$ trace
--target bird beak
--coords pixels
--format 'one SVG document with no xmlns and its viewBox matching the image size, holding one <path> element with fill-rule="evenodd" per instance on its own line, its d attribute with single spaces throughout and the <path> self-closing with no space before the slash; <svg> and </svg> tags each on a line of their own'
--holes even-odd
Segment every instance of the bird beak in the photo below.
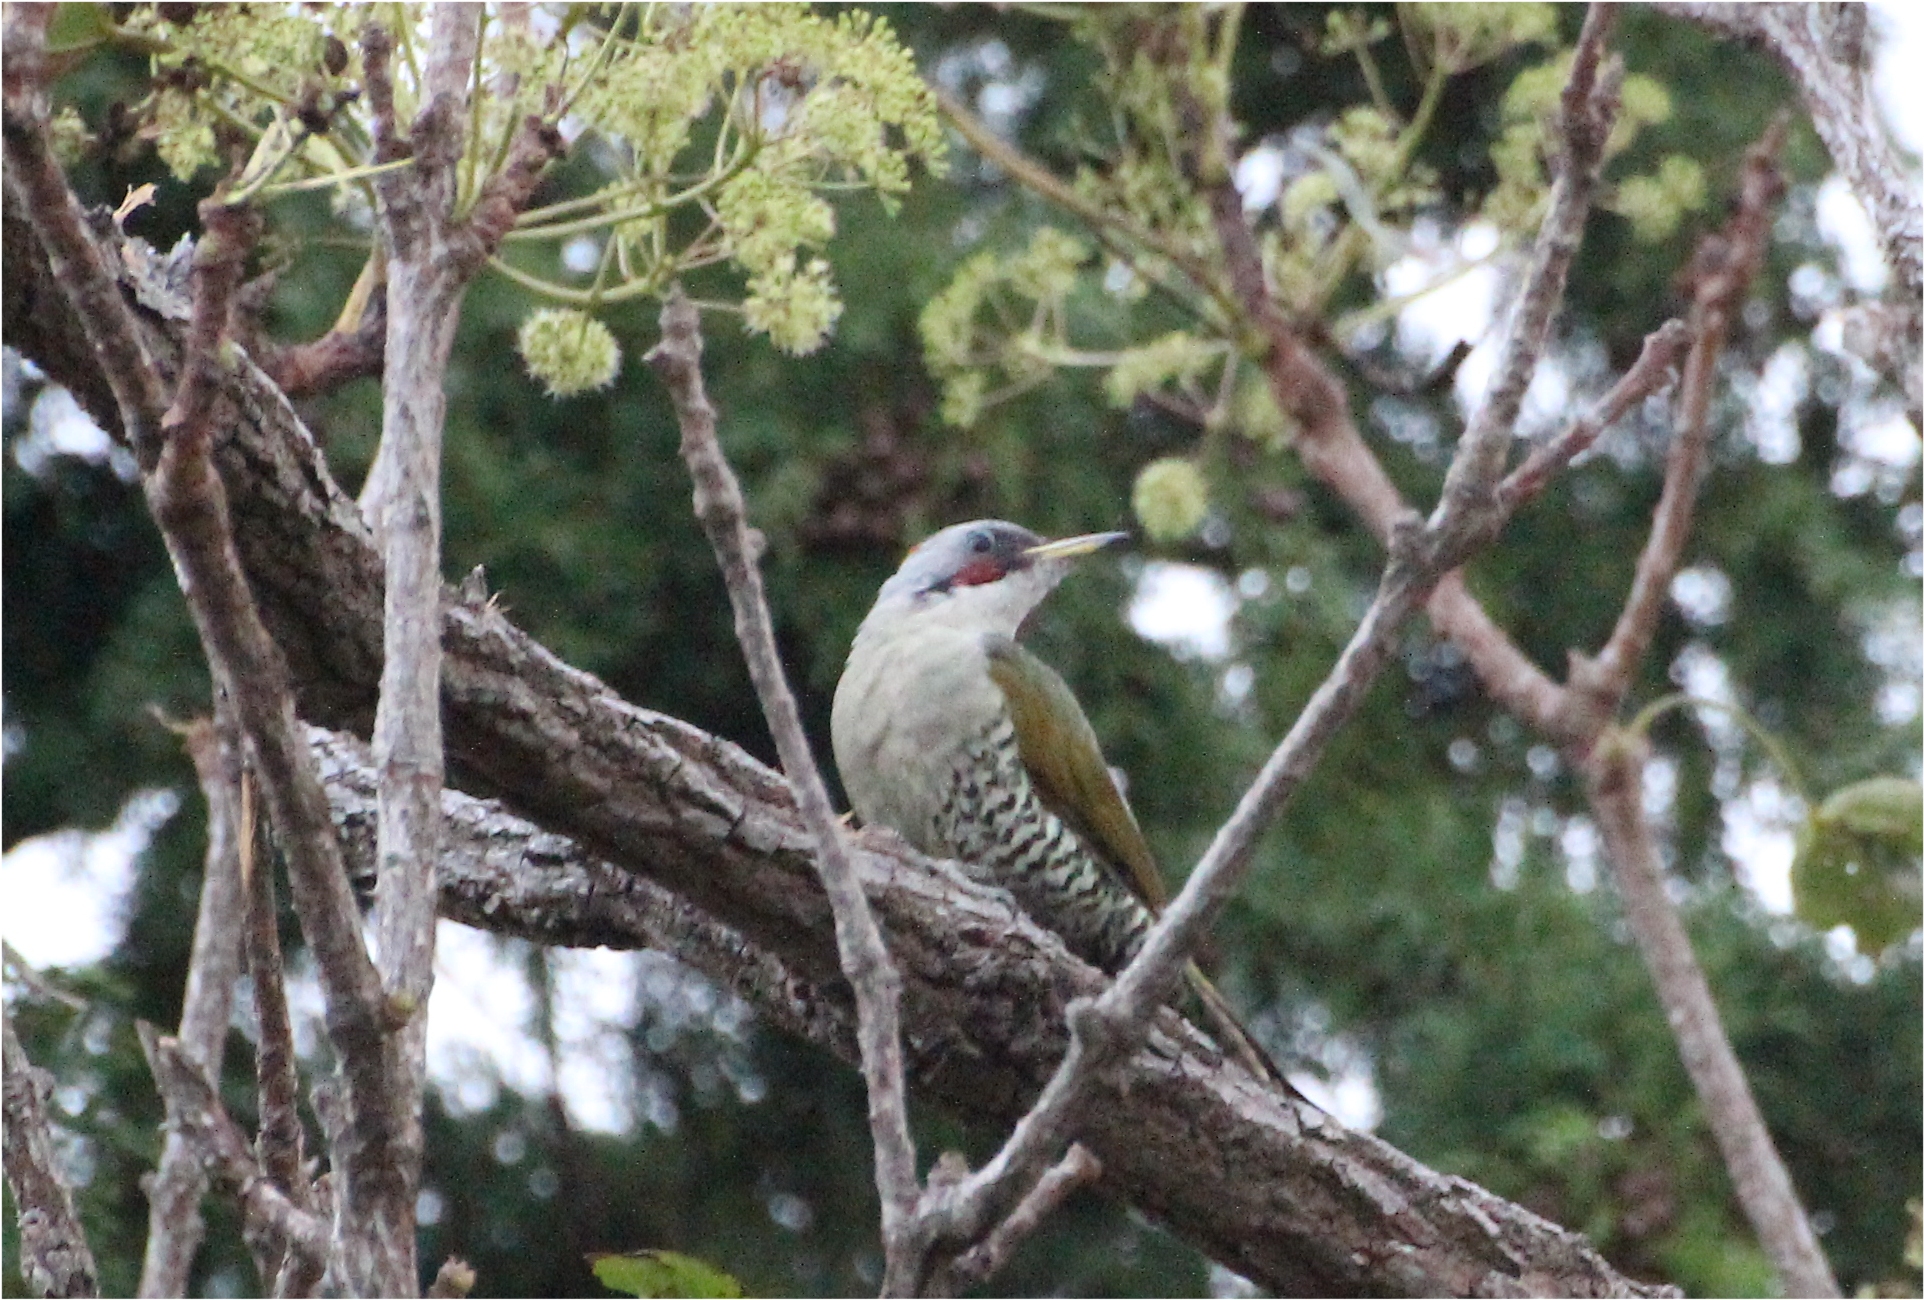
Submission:
<svg viewBox="0 0 1924 1300">
<path fill-rule="evenodd" d="M 1069 560 L 1128 541 L 1130 536 L 1127 532 L 1106 532 L 1081 535 L 1042 543 L 1026 550 L 1025 555 L 1031 560 L 1042 560 L 1046 559 Z"/>
</svg>

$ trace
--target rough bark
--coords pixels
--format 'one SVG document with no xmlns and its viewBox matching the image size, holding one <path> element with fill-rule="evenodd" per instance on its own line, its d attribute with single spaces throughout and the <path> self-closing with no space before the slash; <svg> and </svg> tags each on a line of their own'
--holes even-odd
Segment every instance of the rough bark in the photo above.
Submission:
<svg viewBox="0 0 1924 1300">
<path fill-rule="evenodd" d="M 33 1066 L 15 1034 L 10 1012 L 0 1007 L 0 1027 L 4 1037 L 4 1124 L 0 1126 L 0 1145 L 4 1146 L 4 1173 L 16 1207 L 20 1247 L 17 1268 L 38 1295 L 68 1297 L 99 1295 L 98 1274 L 87 1238 L 75 1212 L 71 1191 L 54 1155 L 45 1106 L 52 1082 L 48 1073 Z"/>
<path fill-rule="evenodd" d="M 1890 133 L 1873 94 L 1868 43 L 1869 6 L 1853 3 L 1680 3 L 1670 8 L 1729 38 L 1759 46 L 1782 66 L 1798 87 L 1820 139 L 1869 214 L 1897 283 L 1882 303 L 1859 306 L 1856 318 L 1860 329 L 1869 326 L 1865 357 L 1904 389 L 1913 421 L 1917 423 L 1924 368 L 1920 363 L 1921 324 L 1920 293 L 1924 293 L 1924 207 L 1920 207 L 1917 181 Z"/>
<path fill-rule="evenodd" d="M 831 917 L 787 783 L 726 742 L 625 702 L 524 635 L 497 609 L 443 592 L 443 702 L 451 777 L 614 865 L 595 872 L 538 847 L 488 875 L 463 875 L 444 854 L 443 913 L 550 943 L 671 942 L 684 957 L 707 950 L 711 966 L 774 1023 L 853 1054 L 853 1018 L 839 974 Z M 1268 1093 L 1222 1068 L 1207 1042 L 1170 1017 L 1128 1067 L 1101 1080 L 1086 1143 L 1104 1165 L 1103 1184 L 1231 1268 L 1278 1292 L 1340 1294 L 1655 1294 L 1612 1270 L 1582 1239 L 1470 1184 L 1429 1170 L 1376 1139 L 1324 1121 L 1308 1128 Z M 1022 917 L 1012 901 L 912 852 L 883 832 L 856 837 L 857 863 L 904 975 L 906 1045 L 914 1087 L 968 1115 L 1007 1124 L 1021 1115 L 1060 1060 L 1066 1002 L 1101 990 L 1101 978 Z M 330 478 L 312 436 L 261 372 L 240 355 L 222 387 L 225 437 L 216 448 L 244 567 L 309 719 L 368 734 L 379 680 L 382 586 L 378 556 L 357 508 Z M 71 324 L 45 314 L 5 322 L 9 339 L 61 381 L 87 393 L 92 354 L 62 349 Z M 147 346 L 163 358 L 178 352 L 181 322 L 164 314 L 141 317 Z M 32 262 L 9 265 L 10 278 L 46 274 Z M 156 301 L 168 302 L 167 285 L 142 285 Z"/>
<path fill-rule="evenodd" d="M 1317 1117 L 1301 1122 L 1288 1104 L 1224 1063 L 1210 1040 L 1165 1010 L 1148 1044 L 1125 1068 L 1099 1079 L 1085 1142 L 1103 1167 L 1098 1187 L 1133 1203 L 1225 1264 L 1280 1294 L 1665 1294 L 1615 1274 L 1581 1239 L 1465 1181 L 1429 1171 L 1379 1140 Z M 646 848 L 608 857 L 529 822 L 499 804 L 451 791 L 445 797 L 440 910 L 449 919 L 546 944 L 663 949 L 744 997 L 772 1027 L 819 1042 L 852 1062 L 857 1058 L 855 1017 L 847 986 L 833 972 L 833 933 L 827 917 L 780 945 L 751 939 L 655 882 L 660 865 Z M 1051 1074 L 1068 1040 L 1061 1013 L 1069 1000 L 1098 991 L 1105 981 L 1020 912 L 1006 894 L 974 882 L 952 865 L 921 857 L 891 834 L 871 832 L 852 837 L 855 865 L 903 969 L 910 1076 L 923 1093 L 971 1119 L 1006 1127 Z M 808 881 L 807 843 L 784 787 L 738 787 L 740 833 L 787 846 L 772 854 L 717 836 L 707 850 L 709 870 Z M 356 876 L 372 880 L 375 779 L 362 741 L 314 728 L 309 732 Z M 704 776 L 736 783 L 767 773 L 731 747 L 717 745 Z M 694 851 L 691 846 L 658 845 L 659 853 Z M 683 807 L 677 815 L 705 819 L 703 810 Z"/>
</svg>

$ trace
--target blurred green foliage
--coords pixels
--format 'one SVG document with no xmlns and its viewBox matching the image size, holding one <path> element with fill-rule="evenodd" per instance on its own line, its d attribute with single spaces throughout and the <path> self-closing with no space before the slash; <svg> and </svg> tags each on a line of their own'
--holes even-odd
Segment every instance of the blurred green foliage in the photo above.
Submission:
<svg viewBox="0 0 1924 1300">
<path fill-rule="evenodd" d="M 1264 845 L 1262 864 L 1215 939 L 1223 986 L 1290 1055 L 1374 1086 L 1385 1139 L 1587 1233 L 1625 1269 L 1708 1294 L 1765 1294 L 1771 1285 L 1624 926 L 1568 770 L 1483 697 L 1460 655 L 1421 628 Z M 1089 567 L 1052 599 L 1031 640 L 1078 690 L 1170 874 L 1181 876 L 1327 668 L 1375 583 L 1376 546 L 1271 435 L 1210 435 L 1145 399 L 1116 408 L 1097 373 L 1052 373 L 957 429 L 922 358 L 917 319 L 970 256 L 1017 253 L 1062 216 L 958 151 L 950 180 L 916 183 L 891 216 L 870 196 L 840 202 L 827 250 L 846 308 L 827 347 L 797 359 L 712 321 L 707 375 L 758 526 L 783 649 L 824 760 L 828 700 L 853 628 L 906 544 L 947 521 L 995 514 L 1052 534 L 1120 526 L 1143 467 L 1180 456 L 1208 479 L 1210 512 L 1199 531 L 1143 555 L 1201 566 L 1237 594 L 1227 660 L 1178 653 L 1131 635 L 1123 618 L 1141 562 Z M 184 807 L 142 858 L 121 944 L 99 967 L 54 973 L 89 1009 L 16 1003 L 28 1051 L 60 1080 L 55 1099 L 109 1294 L 134 1286 L 158 1116 L 131 1022 L 177 1016 L 200 870 L 201 818 L 188 764 L 146 708 L 204 709 L 207 677 L 171 574 L 135 488 L 103 461 L 36 456 L 18 403 L 5 430 L 5 843 L 65 826 L 102 827 L 137 789 L 177 789 Z M 709 1260 L 755 1294 L 848 1295 L 879 1283 L 871 1167 L 858 1079 L 819 1051 L 750 1027 L 744 1039 L 661 1007 L 643 1013 L 605 1069 L 664 1103 L 623 1136 L 580 1130 L 548 1096 L 430 1099 L 424 1264 L 459 1253 L 479 1270 L 478 1294 L 600 1294 L 588 1255 L 661 1247 Z M 1698 617 L 1668 605 L 1632 705 L 1670 693 L 1688 665 L 1712 662 L 1822 791 L 1916 769 L 1917 469 L 1865 474 L 1840 424 L 1870 381 L 1809 341 L 1816 308 L 1785 286 L 1799 267 L 1835 288 L 1842 274 L 1809 215 L 1824 155 L 1800 122 L 1787 155 L 1796 188 L 1727 360 L 1715 455 L 1688 561 L 1721 580 L 1726 599 Z M 655 333 L 651 303 L 600 311 L 630 361 L 610 387 L 557 404 L 510 359 L 529 298 L 496 276 L 470 291 L 448 383 L 446 572 L 482 565 L 515 620 L 627 696 L 771 756 L 708 547 L 693 521 L 669 405 L 637 358 Z M 1901 1278 L 1920 1176 L 1920 952 L 1914 905 L 1880 956 L 1842 956 L 1809 919 L 1766 913 L 1733 878 L 1725 821 L 1772 765 L 1744 738 L 1673 712 L 1652 729 L 1671 795 L 1662 819 L 1689 926 L 1754 1089 L 1846 1288 Z M 1598 386 L 1679 303 L 1670 282 L 1728 194 L 1742 150 L 1793 96 L 1768 63 L 1652 10 L 1625 12 L 1616 40 L 1630 69 L 1664 88 L 1673 112 L 1642 131 L 1611 175 L 1658 175 L 1674 156 L 1700 169 L 1709 201 L 1663 224 L 1597 213 L 1571 284 L 1561 355 L 1579 392 Z M 1608 634 L 1655 500 L 1667 425 L 1639 416 L 1520 515 L 1468 575 L 1492 616 L 1546 669 Z M 1065 25 L 1006 9 L 903 6 L 884 10 L 927 74 L 1001 117 L 1028 153 L 1066 176 L 1084 162 L 1108 111 L 1093 89 L 1104 62 Z M 1187 1294 L 1212 1286 L 1207 1261 L 1125 1209 L 1084 1194 L 1048 1223 L 992 1287 L 1002 1294 Z M 1226 86 L 1249 143 L 1336 117 L 1372 94 L 1355 58 L 1326 52 L 1328 6 L 1251 7 Z M 1507 89 L 1550 51 L 1533 44 L 1471 59 L 1443 85 L 1417 156 L 1441 220 L 1496 188 Z M 1386 394 L 1364 367 L 1410 368 L 1381 329 L 1339 363 L 1365 434 L 1408 499 L 1433 500 L 1459 416 L 1446 393 Z M 318 196 L 276 203 L 281 272 L 267 322 L 279 337 L 311 338 L 334 320 L 366 249 Z M 132 183 L 162 182 L 132 228 L 162 246 L 190 227 L 196 191 L 172 182 L 152 150 L 125 138 L 78 162 L 73 178 L 89 201 L 115 203 Z M 378 430 L 378 387 L 366 381 L 303 405 L 342 482 L 357 488 Z M 1765 457 L 1746 427 L 1751 378 L 1784 347 L 1804 349 L 1810 379 L 1791 416 L 1793 451 Z M 143 93 L 143 62 L 104 52 L 74 69 L 60 91 L 95 131 Z M 1362 11 L 1383 95 L 1409 113 L 1426 83 L 1388 7 Z M 195 1285 L 225 1295 L 258 1289 L 228 1209 L 215 1201 Z M 1155 339 L 1186 321 L 1153 297 L 1124 314 L 1070 301 L 1087 324 Z M 947 1142 L 980 1156 L 997 1140 L 933 1111 L 917 1115 L 925 1151 Z M 1377 287 L 1364 262 L 1330 286 L 1332 312 L 1367 306 Z M 232 1039 L 227 1103 L 251 1120 L 245 1036 Z M 1909 669 L 1870 641 L 1893 624 L 1913 637 Z M 575 157 L 554 184 L 593 185 L 593 164 Z M 544 988 L 541 954 L 501 945 Z M 1551 12 L 1566 43 L 1581 11 Z"/>
</svg>

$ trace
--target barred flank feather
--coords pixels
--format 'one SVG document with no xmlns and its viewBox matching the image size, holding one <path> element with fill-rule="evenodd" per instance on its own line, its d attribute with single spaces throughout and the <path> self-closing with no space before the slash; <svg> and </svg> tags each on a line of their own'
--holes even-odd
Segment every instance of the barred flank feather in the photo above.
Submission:
<svg viewBox="0 0 1924 1300">
<path fill-rule="evenodd" d="M 1069 948 L 1084 960 L 1114 974 L 1137 951 L 1154 918 L 1039 796 L 1021 760 L 1012 724 L 1004 719 L 959 753 L 954 779 L 939 809 L 934 835 L 957 858 L 979 869 L 989 883 L 1008 889 L 1031 915 L 1061 935 Z"/>
<path fill-rule="evenodd" d="M 1022 758 L 1013 724 L 1004 718 L 959 752 L 952 780 L 938 808 L 931 837 L 952 856 L 981 873 L 987 882 L 1009 890 L 1026 912 L 1059 935 L 1076 956 L 1114 975 L 1140 949 L 1155 918 L 1149 909 L 1042 799 Z M 1268 1080 L 1306 1101 L 1249 1033 L 1207 977 L 1192 962 L 1186 971 L 1186 981 L 1220 1045 L 1256 1077 Z"/>
</svg>

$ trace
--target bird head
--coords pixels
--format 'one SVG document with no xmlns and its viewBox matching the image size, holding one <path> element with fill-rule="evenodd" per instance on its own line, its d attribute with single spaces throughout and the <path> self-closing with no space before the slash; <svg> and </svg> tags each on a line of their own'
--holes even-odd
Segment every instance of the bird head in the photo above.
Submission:
<svg viewBox="0 0 1924 1300">
<path fill-rule="evenodd" d="M 1088 534 L 1047 542 L 1027 529 L 1005 521 L 981 520 L 950 526 L 930 536 L 910 552 L 894 575 L 883 586 L 863 628 L 909 621 L 1014 636 L 1026 617 L 1066 575 L 1078 558 L 1128 539 L 1122 532 Z"/>
</svg>

